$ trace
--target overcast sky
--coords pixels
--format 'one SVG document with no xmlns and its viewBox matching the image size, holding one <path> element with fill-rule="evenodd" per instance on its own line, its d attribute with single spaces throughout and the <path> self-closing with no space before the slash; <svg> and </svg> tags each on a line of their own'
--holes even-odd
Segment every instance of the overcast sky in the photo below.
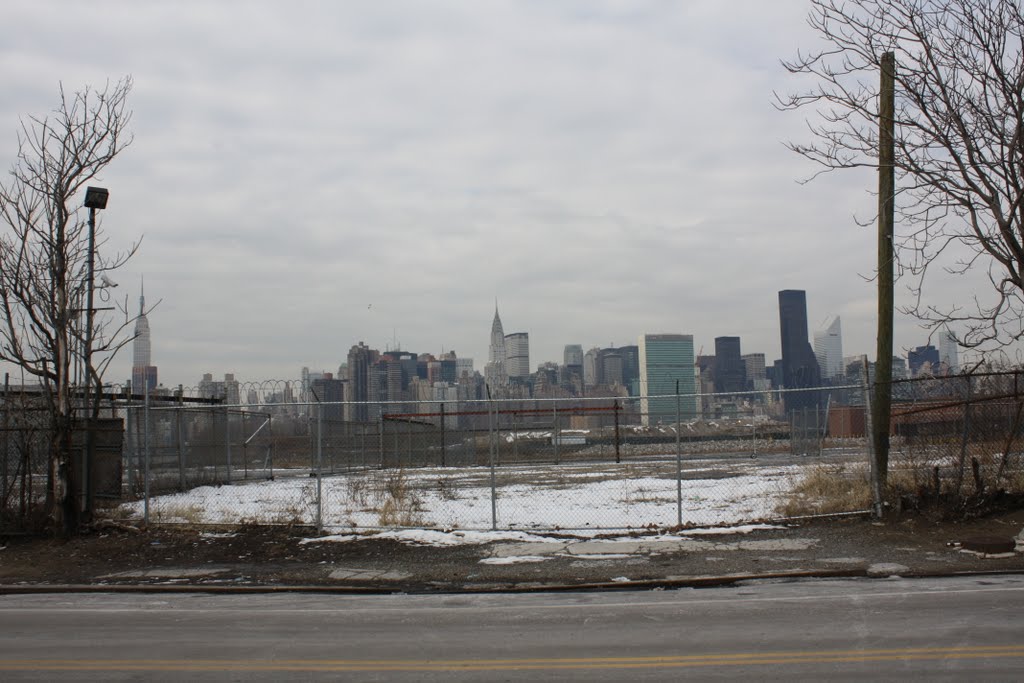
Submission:
<svg viewBox="0 0 1024 683">
<path fill-rule="evenodd" d="M 716 336 L 739 335 L 744 353 L 765 352 L 769 363 L 780 354 L 777 290 L 806 289 L 811 332 L 833 314 L 842 316 L 845 354 L 874 353 L 874 229 L 858 227 L 853 218 L 873 215 L 875 173 L 855 172 L 798 184 L 816 169 L 782 145 L 786 139 L 805 139 L 804 115 L 774 110 L 771 95 L 801 88 L 778 62 L 814 45 L 805 0 L 425 2 L 60 2 L 7 0 L 0 29 L 0 69 L 6 83 L 0 103 L 0 166 L 13 164 L 19 115 L 44 114 L 56 106 L 58 83 L 71 90 L 131 75 L 134 142 L 95 183 L 111 190 L 102 224 L 114 248 L 143 237 L 140 252 L 114 279 L 135 308 L 143 275 L 153 337 L 152 354 L 164 385 L 195 385 L 205 371 L 250 380 L 298 378 L 302 365 L 335 371 L 354 343 L 437 354 L 452 349 L 484 366 L 496 297 L 505 329 L 530 333 L 531 365 L 562 358 L 563 345 L 633 345 L 641 332 L 689 333 L 710 354 Z M 938 281 L 930 295 L 941 302 L 973 292 L 968 278 Z M 902 349 L 924 343 L 928 332 L 898 315 L 896 342 Z M 118 383 L 130 375 L 130 348 L 115 363 L 105 379 Z"/>
</svg>

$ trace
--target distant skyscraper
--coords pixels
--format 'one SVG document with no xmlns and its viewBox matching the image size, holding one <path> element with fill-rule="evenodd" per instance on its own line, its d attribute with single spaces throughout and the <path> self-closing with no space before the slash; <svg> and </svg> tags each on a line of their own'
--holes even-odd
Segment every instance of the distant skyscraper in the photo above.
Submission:
<svg viewBox="0 0 1024 683">
<path fill-rule="evenodd" d="M 939 333 L 939 363 L 948 374 L 955 374 L 959 372 L 958 357 L 958 345 L 951 331 L 947 328 L 943 328 Z"/>
<path fill-rule="evenodd" d="M 529 343 L 528 333 L 518 332 L 505 335 L 505 348 L 506 354 L 505 365 L 506 373 L 509 378 L 524 379 L 530 376 Z"/>
<path fill-rule="evenodd" d="M 463 379 L 463 377 L 472 378 L 474 371 L 474 363 L 472 358 L 460 357 L 456 359 L 456 380 Z"/>
<path fill-rule="evenodd" d="M 569 344 L 564 346 L 563 359 L 564 377 L 567 384 L 574 386 L 576 391 L 581 387 L 584 380 L 584 354 L 582 345 L 578 344 Z"/>
<path fill-rule="evenodd" d="M 619 346 L 616 350 L 622 358 L 622 383 L 626 387 L 630 394 L 634 396 L 639 394 L 639 350 L 637 345 Z"/>
<path fill-rule="evenodd" d="M 757 382 L 766 380 L 766 363 L 765 354 L 761 353 L 742 354 L 741 358 L 744 364 L 745 380 L 751 387 L 758 388 Z"/>
<path fill-rule="evenodd" d="M 211 373 L 205 373 L 199 383 L 198 388 L 198 393 L 201 398 L 214 399 L 220 399 L 225 403 L 229 405 L 237 405 L 240 401 L 240 386 L 239 381 L 235 380 L 234 375 L 229 373 L 224 375 L 224 381 L 213 380 Z"/>
<path fill-rule="evenodd" d="M 578 366 L 582 367 L 584 356 L 583 346 L 579 344 L 567 344 L 564 348 L 564 363 L 565 367 Z"/>
<path fill-rule="evenodd" d="M 908 362 L 911 376 L 916 377 L 922 375 L 928 375 L 937 373 L 940 368 L 940 355 L 938 349 L 931 345 L 924 345 L 916 348 L 908 353 Z"/>
<path fill-rule="evenodd" d="M 370 418 L 370 409 L 365 403 L 371 399 L 371 368 L 378 360 L 379 352 L 370 348 L 361 341 L 350 349 L 347 358 L 348 384 L 348 401 L 364 403 L 359 405 L 345 405 L 347 419 L 354 422 L 367 422 Z"/>
<path fill-rule="evenodd" d="M 639 337 L 640 390 L 642 421 L 644 425 L 675 422 L 677 413 L 676 390 L 682 397 L 679 401 L 679 413 L 684 420 L 696 417 L 696 407 L 693 339 L 692 335 L 672 334 L 646 334 Z M 663 396 L 665 398 L 649 398 Z"/>
<path fill-rule="evenodd" d="M 820 386 L 820 373 L 817 361 L 808 339 L 806 292 L 802 290 L 783 290 L 778 292 L 783 375 L 782 382 L 785 389 L 796 389 L 816 387 Z M 806 408 L 818 408 L 818 392 L 784 393 L 784 404 L 787 413 Z"/>
<path fill-rule="evenodd" d="M 617 349 L 611 348 L 603 349 L 600 356 L 601 372 L 603 379 L 603 384 L 610 387 L 617 386 L 624 386 L 623 373 L 623 358 Z"/>
<path fill-rule="evenodd" d="M 505 387 L 508 383 L 508 377 L 506 367 L 506 357 L 505 336 L 496 303 L 494 318 L 492 324 L 488 357 L 488 361 L 485 367 L 485 380 L 494 397 L 495 392 L 503 392 Z"/>
<path fill-rule="evenodd" d="M 599 361 L 600 349 L 595 347 L 587 351 L 584 357 L 583 367 L 584 381 L 586 386 L 596 386 L 602 382 L 601 369 Z"/>
<path fill-rule="evenodd" d="M 843 363 L 841 332 L 841 324 L 840 317 L 836 316 L 828 325 L 814 334 L 814 352 L 823 379 L 832 379 L 846 375 Z"/>
<path fill-rule="evenodd" d="M 745 387 L 744 371 L 740 349 L 740 337 L 732 336 L 715 337 L 715 349 L 714 384 L 716 392 L 736 392 L 743 391 Z"/>
<path fill-rule="evenodd" d="M 151 333 L 145 308 L 144 289 L 140 295 L 140 307 L 134 331 L 132 378 L 132 391 L 138 393 L 152 393 L 158 385 L 157 368 L 152 364 L 151 355 Z"/>
</svg>

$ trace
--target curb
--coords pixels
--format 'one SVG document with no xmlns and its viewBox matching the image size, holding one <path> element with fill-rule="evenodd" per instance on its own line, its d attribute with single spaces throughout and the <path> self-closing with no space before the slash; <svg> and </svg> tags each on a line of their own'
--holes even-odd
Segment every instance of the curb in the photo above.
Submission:
<svg viewBox="0 0 1024 683">
<path fill-rule="evenodd" d="M 827 578 L 863 578 L 869 576 L 865 569 L 835 570 L 734 574 L 718 576 L 703 576 L 673 579 L 651 579 L 616 582 L 594 582 L 574 584 L 557 584 L 519 585 L 515 584 L 455 585 L 444 587 L 433 586 L 428 589 L 416 585 L 392 586 L 278 585 L 246 585 L 224 586 L 220 585 L 144 584 L 56 584 L 0 585 L 0 595 L 50 594 L 67 593 L 161 593 L 250 594 L 299 593 L 353 595 L 428 594 L 485 594 L 508 593 L 513 594 L 561 592 L 648 590 L 658 588 L 697 588 L 725 586 L 746 581 Z"/>
</svg>

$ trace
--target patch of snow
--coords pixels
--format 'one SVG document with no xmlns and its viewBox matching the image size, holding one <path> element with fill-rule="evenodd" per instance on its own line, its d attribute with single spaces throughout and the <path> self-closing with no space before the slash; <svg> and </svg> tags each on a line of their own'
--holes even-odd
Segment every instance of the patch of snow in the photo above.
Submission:
<svg viewBox="0 0 1024 683">
<path fill-rule="evenodd" d="M 636 470 L 628 463 L 620 468 L 612 465 L 506 467 L 497 469 L 497 521 L 503 532 L 441 531 L 445 529 L 489 529 L 492 525 L 490 473 L 487 467 L 406 469 L 402 474 L 410 503 L 409 525 L 421 528 L 389 532 L 403 542 L 445 545 L 525 539 L 531 529 L 550 530 L 585 537 L 610 529 L 668 528 L 677 524 L 675 479 L 655 476 L 631 476 Z M 157 523 L 229 524 L 255 523 L 310 524 L 318 517 L 316 481 L 306 477 L 280 477 L 272 481 L 241 483 L 231 486 L 204 486 L 182 493 L 153 497 L 150 502 L 150 518 Z M 788 477 L 801 469 L 797 466 L 762 466 L 736 463 L 727 477 L 684 479 L 681 483 L 684 522 L 710 526 L 770 517 L 789 484 Z M 375 470 L 322 478 L 323 499 L 319 511 L 324 528 L 341 534 L 336 540 L 358 540 L 351 530 L 384 527 L 379 511 L 387 477 L 394 474 Z M 686 529 L 678 535 L 747 533 L 756 529 L 780 528 L 763 524 L 717 529 Z M 122 505 L 126 513 L 142 516 L 143 501 Z M 701 477 L 700 470 L 688 470 L 689 476 Z"/>
<path fill-rule="evenodd" d="M 499 541 L 540 542 L 557 542 L 559 540 L 518 531 L 454 531 L 450 532 L 426 529 L 395 529 L 357 534 L 335 535 L 302 539 L 299 543 L 304 544 L 322 542 L 345 542 L 374 539 L 390 539 L 412 545 L 423 545 L 441 547 L 460 545 L 486 544 Z"/>
<path fill-rule="evenodd" d="M 708 535 L 747 534 L 759 530 L 782 530 L 788 528 L 782 525 L 762 524 L 751 524 L 729 527 L 720 527 L 687 529 L 679 532 L 679 536 Z"/>
<path fill-rule="evenodd" d="M 540 556 L 515 556 L 511 557 L 498 557 L 486 558 L 479 560 L 479 564 L 498 565 L 508 565 L 524 563 L 533 563 L 542 562 L 551 559 L 551 556 L 546 557 Z"/>
</svg>

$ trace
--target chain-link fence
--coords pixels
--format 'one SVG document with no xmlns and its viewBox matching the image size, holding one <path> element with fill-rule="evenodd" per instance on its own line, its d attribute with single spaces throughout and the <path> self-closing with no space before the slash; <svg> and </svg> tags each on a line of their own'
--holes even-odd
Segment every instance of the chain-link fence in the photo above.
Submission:
<svg viewBox="0 0 1024 683">
<path fill-rule="evenodd" d="M 29 529 L 40 526 L 46 494 L 46 481 L 47 465 L 50 446 L 48 415 L 38 398 L 26 394 L 8 393 L 4 395 L 0 432 L 0 518 L 0 531 L 12 531 Z"/>
<path fill-rule="evenodd" d="M 961 506 L 999 494 L 1024 492 L 1024 444 L 1021 439 L 1024 428 L 1024 373 L 980 373 L 947 377 L 924 378 L 893 383 L 893 433 L 889 482 L 899 496 L 899 504 L 917 505 L 928 501 L 949 500 Z"/>
<path fill-rule="evenodd" d="M 190 396 L 184 391 L 161 397 L 132 396 L 114 391 L 107 394 L 94 435 L 91 492 L 108 514 L 158 523 L 219 524 L 302 524 L 334 529 L 393 527 L 559 529 L 611 529 L 730 523 L 867 509 L 872 505 L 864 386 L 820 387 L 816 389 L 650 397 L 608 396 L 586 398 L 368 402 L 302 400 L 298 392 L 282 402 L 279 383 L 264 392 L 244 391 L 249 403 L 224 404 L 224 397 Z M 1021 440 L 1024 373 L 997 373 L 894 382 L 893 429 L 889 492 L 904 503 L 945 496 L 965 501 L 998 491 L 1021 492 L 1024 486 Z M 41 512 L 45 498 L 49 447 L 46 412 L 31 397 L 8 395 L 4 403 L 0 469 L 3 529 L 17 528 Z M 81 451 L 80 434 L 72 447 Z"/>
<path fill-rule="evenodd" d="M 151 523 L 299 524 L 330 528 L 427 527 L 443 528 L 600 529 L 731 523 L 780 517 L 789 492 L 811 462 L 867 469 L 863 423 L 853 424 L 850 407 L 833 406 L 833 388 L 802 391 L 673 396 L 362 403 L 321 401 L 227 406 L 174 405 L 123 405 L 126 418 L 126 471 L 137 501 L 120 506 L 119 514 L 143 517 Z"/>
</svg>

